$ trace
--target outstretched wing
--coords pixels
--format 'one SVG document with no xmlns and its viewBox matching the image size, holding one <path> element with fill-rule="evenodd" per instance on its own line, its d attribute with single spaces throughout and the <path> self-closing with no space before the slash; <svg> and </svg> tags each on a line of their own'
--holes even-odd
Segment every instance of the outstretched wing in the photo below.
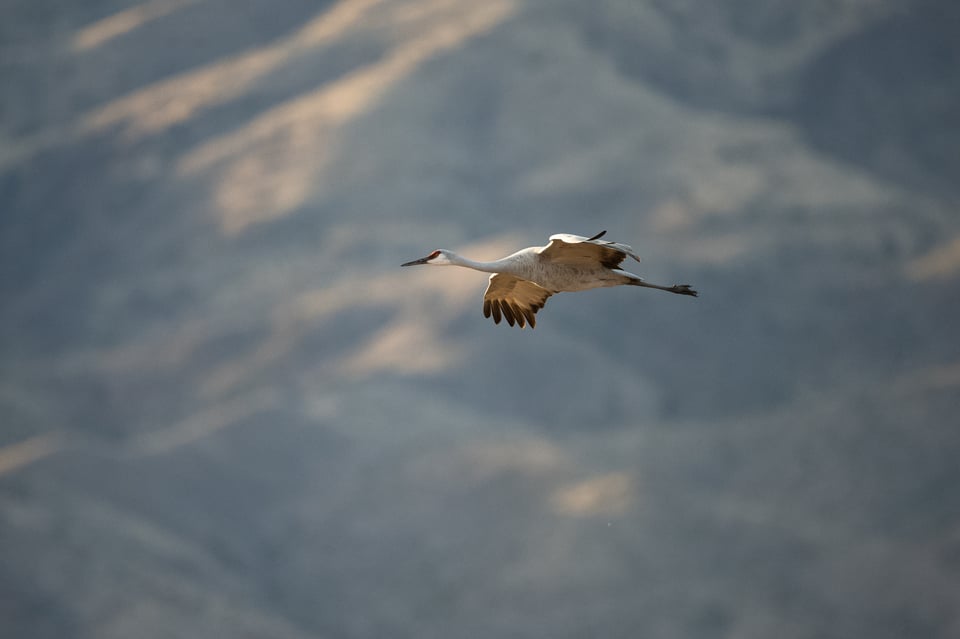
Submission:
<svg viewBox="0 0 960 639">
<path fill-rule="evenodd" d="M 499 324 L 502 316 L 511 327 L 516 323 L 522 328 L 529 322 L 531 329 L 535 327 L 535 315 L 539 309 L 543 307 L 547 299 L 552 293 L 532 282 L 520 279 L 512 275 L 503 273 L 495 273 L 489 277 L 489 283 L 484 295 L 483 313 L 485 317 L 493 317 L 495 323 Z"/>
<path fill-rule="evenodd" d="M 629 245 L 598 239 L 605 235 L 604 231 L 590 238 L 568 234 L 557 234 L 550 236 L 550 243 L 538 251 L 542 257 L 552 262 L 566 263 L 601 264 L 607 268 L 613 269 L 618 268 L 627 256 L 631 257 L 639 262 L 640 258 Z"/>
</svg>

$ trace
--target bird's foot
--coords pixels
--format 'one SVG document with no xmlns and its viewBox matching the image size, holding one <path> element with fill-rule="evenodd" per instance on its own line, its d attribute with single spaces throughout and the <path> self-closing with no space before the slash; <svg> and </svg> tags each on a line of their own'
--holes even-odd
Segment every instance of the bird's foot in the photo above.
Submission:
<svg viewBox="0 0 960 639">
<path fill-rule="evenodd" d="M 685 285 L 674 285 L 667 290 L 673 293 L 692 296 L 697 297 L 698 293 L 696 290 L 692 289 L 690 285 L 683 284 Z"/>
</svg>

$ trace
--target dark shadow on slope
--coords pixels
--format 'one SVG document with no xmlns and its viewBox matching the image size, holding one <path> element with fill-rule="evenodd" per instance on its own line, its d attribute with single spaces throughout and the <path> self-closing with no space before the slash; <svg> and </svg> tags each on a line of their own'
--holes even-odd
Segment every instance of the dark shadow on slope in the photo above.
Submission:
<svg viewBox="0 0 960 639">
<path fill-rule="evenodd" d="M 779 114 L 788 103 L 793 90 L 794 74 L 773 62 L 792 45 L 836 18 L 831 3 L 812 3 L 772 4 L 763 0 L 741 0 L 733 2 L 701 3 L 652 2 L 643 6 L 611 0 L 603 3 L 603 11 L 584 3 L 574 4 L 568 9 L 587 47 L 609 58 L 619 72 L 639 84 L 648 86 L 680 102 L 702 109 L 744 114 Z"/>
<path fill-rule="evenodd" d="M 956 37 L 960 24 L 960 5 L 948 1 L 930 0 L 909 11 L 897 14 L 841 42 L 812 63 L 804 73 L 794 116 L 810 143 L 821 151 L 868 170 L 903 186 L 949 196 L 960 194 L 960 86 L 956 72 L 960 66 L 960 40 Z"/>
</svg>

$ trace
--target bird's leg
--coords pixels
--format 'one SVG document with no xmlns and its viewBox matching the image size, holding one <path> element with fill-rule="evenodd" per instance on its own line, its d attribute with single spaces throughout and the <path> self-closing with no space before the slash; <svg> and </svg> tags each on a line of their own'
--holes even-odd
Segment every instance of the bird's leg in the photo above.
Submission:
<svg viewBox="0 0 960 639">
<path fill-rule="evenodd" d="M 677 294 L 686 295 L 697 297 L 699 293 L 686 284 L 669 286 L 662 286 L 654 284 L 639 279 L 637 280 L 631 280 L 629 284 L 666 291 Z"/>
</svg>

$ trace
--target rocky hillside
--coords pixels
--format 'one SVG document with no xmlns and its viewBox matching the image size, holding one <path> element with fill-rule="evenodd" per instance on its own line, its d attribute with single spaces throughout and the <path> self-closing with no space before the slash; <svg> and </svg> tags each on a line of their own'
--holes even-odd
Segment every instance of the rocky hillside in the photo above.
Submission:
<svg viewBox="0 0 960 639">
<path fill-rule="evenodd" d="M 771 2 L 455 0 L 146 0 L 11 0 L 0 25 L 0 627 L 21 637 L 749 637 L 952 637 L 960 634 L 960 500 L 954 494 L 960 478 L 960 216 L 958 9 L 948 0 Z M 397 267 L 443 246 L 483 260 L 546 241 L 553 232 L 593 234 L 603 229 L 644 256 L 634 271 L 657 283 L 689 282 L 702 292 L 696 299 L 625 287 L 552 297 L 533 331 L 494 325 L 480 314 L 486 276 L 457 269 Z"/>
</svg>

